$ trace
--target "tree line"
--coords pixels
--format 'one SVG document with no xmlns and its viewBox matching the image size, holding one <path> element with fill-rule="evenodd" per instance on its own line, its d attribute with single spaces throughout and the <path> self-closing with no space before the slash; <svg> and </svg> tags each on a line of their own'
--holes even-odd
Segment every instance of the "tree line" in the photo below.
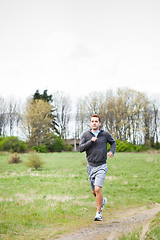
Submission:
<svg viewBox="0 0 160 240">
<path fill-rule="evenodd" d="M 84 98 L 80 99 L 77 109 L 77 122 L 79 123 L 78 128 L 78 138 L 84 130 L 87 119 L 93 113 L 97 113 L 101 116 L 102 120 L 102 126 L 107 129 L 117 139 L 123 141 L 127 141 L 134 144 L 156 145 L 158 146 L 158 138 L 160 131 L 160 114 L 159 101 L 158 97 L 150 99 L 145 94 L 135 90 L 126 88 L 122 88 L 115 91 L 108 90 L 104 93 L 92 93 Z"/>
<path fill-rule="evenodd" d="M 92 114 L 96 113 L 101 116 L 102 123 L 102 127 L 110 132 L 117 139 L 137 145 L 144 144 L 152 147 L 159 148 L 160 118 L 160 100 L 159 96 L 150 98 L 146 94 L 132 89 L 124 88 L 120 88 L 114 91 L 109 89 L 105 92 L 93 92 L 77 100 L 76 108 L 73 110 L 71 97 L 62 92 L 55 92 L 49 95 L 46 89 L 41 94 L 38 89 L 33 95 L 26 100 L 25 104 L 22 105 L 17 101 L 13 99 L 7 100 L 0 96 L 0 137 L 14 135 L 25 139 L 30 146 L 40 146 L 45 144 L 49 150 L 52 146 L 52 144 L 57 136 L 62 139 L 75 138 L 79 139 L 83 131 L 85 131 L 89 126 L 89 119 Z"/>
</svg>

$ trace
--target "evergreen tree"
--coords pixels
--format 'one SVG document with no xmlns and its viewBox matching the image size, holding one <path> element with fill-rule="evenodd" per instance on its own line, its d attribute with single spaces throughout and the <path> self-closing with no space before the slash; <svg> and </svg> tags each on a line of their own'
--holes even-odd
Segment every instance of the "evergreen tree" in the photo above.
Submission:
<svg viewBox="0 0 160 240">
<path fill-rule="evenodd" d="M 47 90 L 44 90 L 42 95 L 41 93 L 40 95 L 39 90 L 36 90 L 36 91 L 33 96 L 34 101 L 35 100 L 38 99 L 39 100 L 40 99 L 45 101 L 51 103 L 53 102 L 52 95 L 48 95 L 47 92 Z"/>
<path fill-rule="evenodd" d="M 57 130 L 58 125 L 55 113 L 55 106 L 53 106 L 52 101 L 53 103 L 53 98 L 52 94 L 50 95 L 48 95 L 47 91 L 49 90 L 45 89 L 42 94 L 38 91 L 40 90 L 35 90 L 37 91 L 33 94 L 33 98 L 34 102 L 36 100 L 42 100 L 51 104 L 52 104 L 52 108 L 49 115 L 52 120 L 50 123 L 50 127 L 53 131 L 54 130 L 55 133 L 59 135 L 59 133 L 58 128 Z"/>
</svg>

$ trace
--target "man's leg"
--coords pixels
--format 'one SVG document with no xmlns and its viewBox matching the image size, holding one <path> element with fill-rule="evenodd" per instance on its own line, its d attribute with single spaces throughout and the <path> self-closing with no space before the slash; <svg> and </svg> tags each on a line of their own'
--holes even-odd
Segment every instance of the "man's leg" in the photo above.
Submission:
<svg viewBox="0 0 160 240">
<path fill-rule="evenodd" d="M 101 187 L 97 186 L 95 186 L 95 190 L 92 191 L 93 195 L 96 197 L 97 211 L 97 212 L 101 212 L 102 203 L 103 201 L 103 197 L 101 189 Z"/>
<path fill-rule="evenodd" d="M 92 190 L 93 195 L 96 197 L 96 195 L 95 190 Z"/>
<path fill-rule="evenodd" d="M 96 201 L 97 207 L 97 212 L 101 212 L 102 203 L 103 201 L 103 197 L 101 189 L 101 187 L 97 186 L 95 186 Z"/>
</svg>

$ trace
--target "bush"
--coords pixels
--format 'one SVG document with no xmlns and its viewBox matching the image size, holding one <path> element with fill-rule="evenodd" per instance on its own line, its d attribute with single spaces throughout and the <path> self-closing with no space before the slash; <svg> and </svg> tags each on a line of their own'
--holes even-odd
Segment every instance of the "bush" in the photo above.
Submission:
<svg viewBox="0 0 160 240">
<path fill-rule="evenodd" d="M 37 152 L 43 153 L 47 153 L 48 151 L 47 147 L 45 146 L 47 145 L 41 145 L 39 146 L 33 146 L 32 149 L 33 150 Z"/>
<path fill-rule="evenodd" d="M 65 144 L 64 140 L 60 138 L 60 137 L 53 134 L 48 136 L 47 137 L 47 138 L 45 142 L 46 147 L 49 152 L 60 152 L 65 151 Z"/>
<path fill-rule="evenodd" d="M 60 152 L 64 150 L 65 150 L 65 145 L 64 140 L 59 137 L 55 136 L 54 138 L 54 142 L 52 146 L 52 147 L 53 152 Z"/>
<path fill-rule="evenodd" d="M 0 151 L 3 151 L 4 146 L 4 142 L 3 139 L 5 138 L 0 137 Z"/>
<path fill-rule="evenodd" d="M 158 142 L 154 143 L 152 143 L 151 146 L 153 149 L 158 149 L 156 150 L 160 149 L 160 143 Z"/>
<path fill-rule="evenodd" d="M 24 152 L 26 149 L 26 143 L 23 141 L 18 139 L 18 137 L 12 136 L 10 137 L 6 137 L 0 138 L 0 150 L 3 151 L 16 152 L 21 153 L 19 152 Z"/>
<path fill-rule="evenodd" d="M 130 143 L 126 141 L 121 141 L 117 139 L 116 142 L 117 146 L 116 148 L 116 152 L 135 152 L 146 151 L 147 149 L 148 148 L 144 145 L 135 145 Z M 111 145 L 107 144 L 108 151 L 110 150 L 110 146 Z"/>
<path fill-rule="evenodd" d="M 73 149 L 72 145 L 68 144 L 66 145 L 65 146 L 65 151 L 69 151 L 69 152 L 73 150 Z"/>
<path fill-rule="evenodd" d="M 36 169 L 34 170 L 42 169 L 44 164 L 44 160 L 43 162 L 40 157 L 37 153 L 34 152 L 30 154 L 26 163 L 24 164 L 28 167 Z"/>
<path fill-rule="evenodd" d="M 37 152 L 45 153 L 50 152 L 57 152 L 68 151 L 72 148 L 70 146 L 66 147 L 64 140 L 60 138 L 60 137 L 53 134 L 51 134 L 45 137 L 47 138 L 44 140 L 45 144 L 37 146 L 32 146 L 32 148 L 31 149 Z"/>
<path fill-rule="evenodd" d="M 126 141 L 124 141 L 116 140 L 117 145 L 116 150 L 118 152 L 130 152 L 134 151 L 133 145 L 130 143 Z"/>
<path fill-rule="evenodd" d="M 8 158 L 8 162 L 9 164 L 16 163 L 20 163 L 21 162 L 20 158 L 21 157 L 17 155 L 17 152 L 16 152 L 12 155 L 11 156 L 9 160 Z"/>
</svg>

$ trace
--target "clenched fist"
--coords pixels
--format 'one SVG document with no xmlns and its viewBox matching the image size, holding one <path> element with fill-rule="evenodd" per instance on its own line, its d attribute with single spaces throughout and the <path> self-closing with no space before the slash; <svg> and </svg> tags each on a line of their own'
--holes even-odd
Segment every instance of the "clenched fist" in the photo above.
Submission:
<svg viewBox="0 0 160 240">
<path fill-rule="evenodd" d="M 94 142 L 99 138 L 93 137 L 90 139 Z"/>
<path fill-rule="evenodd" d="M 114 156 L 112 152 L 108 152 L 107 155 L 107 156 L 112 157 Z"/>
</svg>

